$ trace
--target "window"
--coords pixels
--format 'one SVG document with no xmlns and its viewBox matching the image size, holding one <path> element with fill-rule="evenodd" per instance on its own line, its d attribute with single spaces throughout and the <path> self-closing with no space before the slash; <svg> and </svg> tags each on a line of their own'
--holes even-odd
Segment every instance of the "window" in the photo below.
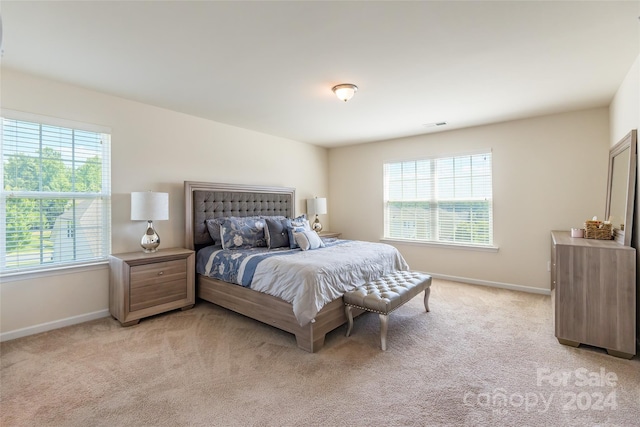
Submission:
<svg viewBox="0 0 640 427">
<path fill-rule="evenodd" d="M 88 263 L 106 260 L 110 252 L 110 213 L 111 201 L 110 178 L 110 132 L 90 126 L 20 113 L 3 111 L 1 120 L 0 149 L 2 168 L 0 175 L 0 236 L 0 265 L 3 274 L 48 269 L 55 267 Z"/>
<path fill-rule="evenodd" d="M 385 238 L 417 241 L 480 246 L 493 246 L 492 207 L 492 179 L 491 152 L 475 154 L 390 163 L 384 164 L 384 198 Z"/>
</svg>

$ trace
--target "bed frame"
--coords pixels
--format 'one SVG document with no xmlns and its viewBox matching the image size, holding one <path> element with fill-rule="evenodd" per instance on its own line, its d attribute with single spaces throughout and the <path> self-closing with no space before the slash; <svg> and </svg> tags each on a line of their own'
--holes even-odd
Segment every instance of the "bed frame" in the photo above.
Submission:
<svg viewBox="0 0 640 427">
<path fill-rule="evenodd" d="M 212 243 L 205 220 L 225 216 L 282 215 L 289 217 L 295 217 L 295 189 L 291 188 L 241 185 L 184 181 L 185 199 L 185 244 L 187 248 L 197 250 Z M 296 335 L 297 346 L 309 352 L 316 352 L 323 347 L 326 334 L 347 322 L 342 298 L 337 299 L 323 307 L 313 321 L 304 326 L 300 326 L 293 312 L 292 305 L 284 300 L 240 286 L 200 275 L 196 275 L 196 293 L 197 297 Z M 359 315 L 363 311 L 356 311 L 353 315 Z"/>
</svg>

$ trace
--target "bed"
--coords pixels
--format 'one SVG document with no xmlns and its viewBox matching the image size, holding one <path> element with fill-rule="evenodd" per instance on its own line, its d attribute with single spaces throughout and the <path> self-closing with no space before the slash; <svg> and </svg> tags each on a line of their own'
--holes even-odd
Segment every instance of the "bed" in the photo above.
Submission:
<svg viewBox="0 0 640 427">
<path fill-rule="evenodd" d="M 390 245 L 361 242 L 340 241 L 326 244 L 337 247 L 313 251 L 299 252 L 285 257 L 278 253 L 261 263 L 251 285 L 245 286 L 240 283 L 232 283 L 204 274 L 201 266 L 196 277 L 196 294 L 199 298 L 288 332 L 295 335 L 298 347 L 309 352 L 315 352 L 322 348 L 327 333 L 347 322 L 341 293 L 363 282 L 361 277 L 345 276 L 331 282 L 328 291 L 315 291 L 322 294 L 325 301 L 318 305 L 318 309 L 301 317 L 299 304 L 293 296 L 271 292 L 272 283 L 265 283 L 268 274 L 263 274 L 271 262 L 296 263 L 292 261 L 282 261 L 283 257 L 292 260 L 301 257 L 298 268 L 329 255 L 331 251 L 346 253 L 350 250 L 350 245 L 363 244 L 357 251 L 365 253 L 372 248 L 365 246 L 380 245 L 373 248 L 378 251 L 395 251 L 396 260 L 381 268 L 377 262 L 370 262 L 373 266 L 364 267 L 365 262 L 360 261 L 367 276 L 384 274 L 390 269 L 409 269 L 401 255 Z M 247 217 L 258 216 L 295 218 L 295 190 L 291 188 L 256 186 L 185 181 L 185 244 L 187 248 L 197 251 L 200 257 L 210 257 L 221 252 L 212 247 L 213 242 L 206 221 L 227 217 Z M 282 276 L 274 276 L 271 281 L 280 280 Z M 363 311 L 356 311 L 353 315 L 359 315 Z M 263 288 L 261 293 L 253 288 Z M 306 279 L 301 280 L 307 286 Z"/>
</svg>

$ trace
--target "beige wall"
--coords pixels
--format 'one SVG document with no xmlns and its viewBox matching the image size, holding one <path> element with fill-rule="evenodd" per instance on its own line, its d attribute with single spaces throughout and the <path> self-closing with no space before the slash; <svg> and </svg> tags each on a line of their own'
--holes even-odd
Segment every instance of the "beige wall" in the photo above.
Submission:
<svg viewBox="0 0 640 427">
<path fill-rule="evenodd" d="M 112 253 L 139 250 L 139 237 L 143 235 L 145 223 L 129 221 L 129 192 L 150 190 L 170 193 L 170 220 L 155 223 L 162 240 L 162 247 L 182 246 L 184 241 L 183 180 L 255 184 L 296 187 L 297 213 L 306 212 L 305 198 L 328 195 L 327 149 L 226 125 L 103 94 L 73 86 L 2 69 L 0 105 L 4 108 L 105 126 L 112 128 Z M 0 285 L 0 331 L 4 333 L 54 322 L 50 326 L 63 325 L 66 319 L 105 315 L 108 308 L 108 270 L 104 266 L 72 272 L 39 274 L 25 279 L 5 278 Z M 6 333 L 3 338 L 15 336 Z M 328 217 L 323 222 L 329 226 Z"/>
<path fill-rule="evenodd" d="M 322 218 L 325 229 L 343 232 L 343 237 L 377 241 L 383 234 L 382 201 L 382 163 L 388 160 L 398 160 L 492 148 L 494 164 L 494 243 L 501 248 L 497 253 L 397 244 L 413 268 L 480 283 L 513 285 L 543 291 L 548 289 L 549 230 L 581 226 L 583 220 L 593 215 L 604 216 L 608 147 L 628 131 L 629 125 L 638 127 L 638 59 L 611 104 L 611 111 L 603 108 L 329 150 L 221 124 L 64 84 L 2 69 L 0 107 L 106 126 L 112 129 L 113 208 L 112 253 L 137 250 L 143 224 L 129 221 L 129 192 L 149 190 L 169 192 L 171 203 L 170 220 L 156 223 L 164 247 L 183 245 L 183 207 L 182 184 L 184 180 L 195 180 L 289 186 L 297 188 L 297 212 L 304 212 L 304 198 L 327 195 L 331 218 Z M 108 271 L 105 266 L 68 272 L 52 272 L 23 279 L 4 279 L 0 285 L 0 332 L 9 339 L 24 330 L 33 332 L 105 315 L 108 307 Z M 148 169 L 140 159 L 150 154 L 158 166 Z"/>
<path fill-rule="evenodd" d="M 596 215 L 604 217 L 609 145 L 609 116 L 607 107 L 420 136 L 333 149 L 329 153 L 329 178 L 331 193 L 329 208 L 334 231 L 341 231 L 346 238 L 376 241 L 383 237 L 383 162 L 458 153 L 482 149 L 493 149 L 494 242 L 499 252 L 488 252 L 395 243 L 412 268 L 441 276 L 459 278 L 482 284 L 491 284 L 543 292 L 549 289 L 549 273 L 547 267 L 549 259 L 550 231 L 556 229 L 564 230 L 582 226 L 584 220 Z"/>
<path fill-rule="evenodd" d="M 638 129 L 640 125 L 640 54 L 636 59 L 616 93 L 610 105 L 610 121 L 611 125 L 610 132 L 610 142 L 612 146 L 619 141 L 632 129 Z"/>
<path fill-rule="evenodd" d="M 610 131 L 610 146 L 614 146 L 618 142 L 633 129 L 640 130 L 640 54 L 637 58 L 618 89 L 609 107 L 611 128 Z M 632 245 L 638 249 L 638 236 L 640 233 L 640 183 L 640 166 L 637 169 L 637 180 Z M 640 251 L 637 252 L 638 260 L 640 262 Z M 640 275 L 638 275 L 639 290 L 640 288 Z M 640 292 L 638 292 L 639 302 L 640 304 Z M 640 309 L 638 313 L 640 317 Z"/>
<path fill-rule="evenodd" d="M 614 145 L 632 129 L 640 129 L 640 55 L 639 55 L 620 86 L 610 106 L 611 136 L 610 145 Z M 640 262 L 639 238 L 640 232 L 640 166 L 637 170 L 637 178 L 632 246 L 636 247 L 637 266 Z M 640 274 L 636 274 L 636 279 L 636 308 L 637 324 L 636 329 L 638 345 L 640 345 Z"/>
</svg>

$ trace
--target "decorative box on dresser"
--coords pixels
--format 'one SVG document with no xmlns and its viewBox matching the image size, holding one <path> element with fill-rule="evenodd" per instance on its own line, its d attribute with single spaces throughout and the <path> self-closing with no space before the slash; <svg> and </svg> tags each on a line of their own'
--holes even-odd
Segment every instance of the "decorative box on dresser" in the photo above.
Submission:
<svg viewBox="0 0 640 427">
<path fill-rule="evenodd" d="M 154 253 L 145 253 L 141 251 L 128 253 L 114 254 L 109 257 L 110 273 L 110 314 L 124 326 L 130 326 L 138 323 L 142 318 L 179 308 L 186 309 L 193 307 L 195 300 L 195 251 L 179 248 L 160 249 Z"/>
<path fill-rule="evenodd" d="M 551 264 L 551 294 L 554 313 L 555 335 L 560 343 L 576 347 L 583 344 L 604 348 L 610 355 L 630 359 L 636 354 L 636 262 L 635 249 L 611 240 L 600 240 L 569 237 L 570 233 L 566 231 L 552 231 Z"/>
</svg>

